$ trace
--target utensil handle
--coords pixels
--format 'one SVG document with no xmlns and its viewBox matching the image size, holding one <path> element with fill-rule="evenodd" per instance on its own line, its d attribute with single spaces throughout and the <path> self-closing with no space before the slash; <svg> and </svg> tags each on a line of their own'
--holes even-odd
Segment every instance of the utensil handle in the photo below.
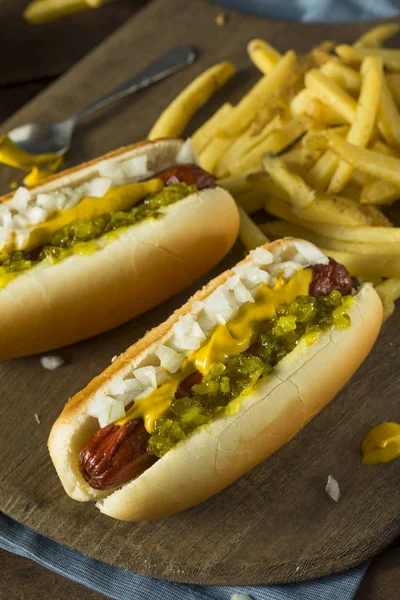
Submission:
<svg viewBox="0 0 400 600">
<path fill-rule="evenodd" d="M 180 46 L 172 49 L 160 57 L 142 71 L 107 94 L 89 105 L 75 116 L 76 123 L 89 115 L 113 102 L 163 79 L 176 72 L 183 69 L 192 64 L 196 60 L 197 54 L 196 50 L 192 47 L 188 46 Z"/>
</svg>

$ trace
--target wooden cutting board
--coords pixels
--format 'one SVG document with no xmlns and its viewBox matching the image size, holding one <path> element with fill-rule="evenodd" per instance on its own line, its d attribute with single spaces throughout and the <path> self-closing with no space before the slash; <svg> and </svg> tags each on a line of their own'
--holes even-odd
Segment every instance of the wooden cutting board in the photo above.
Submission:
<svg viewBox="0 0 400 600">
<path fill-rule="evenodd" d="M 101 515 L 93 505 L 74 502 L 64 494 L 47 453 L 46 441 L 51 426 L 66 400 L 109 364 L 110 359 L 140 337 L 146 330 L 162 321 L 194 291 L 194 287 L 126 325 L 101 336 L 56 352 L 65 359 L 65 366 L 53 372 L 43 371 L 38 356 L 1 363 L 0 384 L 2 391 L 0 428 L 1 480 L 0 508 L 8 515 L 52 539 L 102 561 L 151 576 L 201 584 L 261 584 L 303 580 L 346 569 L 378 553 L 400 534 L 400 462 L 366 468 L 360 464 L 360 441 L 371 426 L 383 420 L 400 420 L 399 389 L 400 362 L 397 341 L 400 331 L 400 311 L 384 327 L 374 351 L 339 396 L 283 449 L 217 496 L 189 511 L 160 521 L 137 524 L 118 522 Z M 174 44 L 193 43 L 201 50 L 201 58 L 192 68 L 108 109 L 78 129 L 70 157 L 71 164 L 143 138 L 159 113 L 184 85 L 203 69 L 221 59 L 231 59 L 244 70 L 201 112 L 194 125 L 200 123 L 223 99 L 237 100 L 258 76 L 246 57 L 245 43 L 253 37 L 265 37 L 281 50 L 291 47 L 303 52 L 324 39 L 350 41 L 368 27 L 364 24 L 329 26 L 274 22 L 231 13 L 227 25 L 221 29 L 214 22 L 219 9 L 200 0 L 156 0 L 50 88 L 11 119 L 4 130 L 27 121 L 61 119 L 119 83 Z M 337 505 L 323 491 L 329 473 L 339 481 L 342 496 Z M 225 269 L 243 254 L 239 245 L 212 274 Z M 2 168 L 2 184 L 4 189 L 15 174 Z"/>
</svg>

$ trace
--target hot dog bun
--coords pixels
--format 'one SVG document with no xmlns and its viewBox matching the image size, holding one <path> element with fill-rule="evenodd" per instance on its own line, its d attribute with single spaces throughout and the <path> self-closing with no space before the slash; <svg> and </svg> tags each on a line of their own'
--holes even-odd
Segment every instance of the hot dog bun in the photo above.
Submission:
<svg viewBox="0 0 400 600">
<path fill-rule="evenodd" d="M 289 440 L 303 427 L 333 398 L 364 360 L 374 343 L 382 324 L 382 303 L 371 285 L 365 283 L 354 297 L 354 303 L 350 310 L 351 326 L 346 330 L 334 330 L 322 334 L 319 340 L 310 347 L 299 346 L 278 363 L 272 374 L 261 380 L 254 392 L 243 400 L 238 411 L 232 415 L 220 417 L 198 430 L 166 454 L 140 476 L 115 491 L 96 491 L 83 480 L 78 467 L 79 450 L 99 426 L 96 420 L 86 414 L 87 408 L 96 392 L 129 367 L 150 359 L 155 344 L 164 340 L 179 317 L 190 312 L 195 301 L 203 300 L 231 275 L 230 270 L 212 281 L 164 323 L 151 331 L 141 340 L 132 346 L 82 391 L 69 401 L 53 427 L 49 439 L 49 449 L 52 459 L 66 492 L 76 500 L 97 500 L 97 507 L 105 514 L 123 520 L 144 520 L 162 517 L 188 508 L 215 494 L 269 456 Z M 268 250 L 286 244 L 289 240 L 281 240 L 265 246 Z"/>
<path fill-rule="evenodd" d="M 66 345 L 98 334 L 121 324 L 156 305 L 189 285 L 213 267 L 232 247 L 238 232 L 238 215 L 235 203 L 226 190 L 218 188 L 201 190 L 166 208 L 162 219 L 144 221 L 128 228 L 115 236 L 115 240 L 90 255 L 73 255 L 54 265 L 39 265 L 20 275 L 0 291 L 0 359 L 29 355 Z M 31 193 L 47 193 L 88 180 L 97 174 L 97 164 L 105 159 L 125 159 L 147 153 L 149 170 L 156 172 L 173 164 L 182 145 L 182 141 L 166 139 L 153 142 L 145 142 L 121 149 L 48 179 L 46 183 L 33 187 Z M 1 200 L 11 199 L 9 194 Z"/>
</svg>

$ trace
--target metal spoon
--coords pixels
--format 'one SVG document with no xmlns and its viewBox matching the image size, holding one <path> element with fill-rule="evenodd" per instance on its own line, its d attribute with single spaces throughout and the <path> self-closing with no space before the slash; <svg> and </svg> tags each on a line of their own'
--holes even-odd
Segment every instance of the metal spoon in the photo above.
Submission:
<svg viewBox="0 0 400 600">
<path fill-rule="evenodd" d="M 134 77 L 116 88 L 78 113 L 58 123 L 31 123 L 20 126 L 7 133 L 12 141 L 22 149 L 32 154 L 53 153 L 64 154 L 70 147 L 74 129 L 77 123 L 89 115 L 113 102 L 150 85 L 192 64 L 196 60 L 197 54 L 195 48 L 188 46 L 180 46 L 170 50 Z"/>
</svg>

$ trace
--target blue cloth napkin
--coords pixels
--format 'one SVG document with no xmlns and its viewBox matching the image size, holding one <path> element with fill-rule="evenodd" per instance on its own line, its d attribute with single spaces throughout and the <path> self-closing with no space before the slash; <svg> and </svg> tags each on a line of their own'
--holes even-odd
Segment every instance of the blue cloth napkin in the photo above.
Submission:
<svg viewBox="0 0 400 600">
<path fill-rule="evenodd" d="M 335 22 L 355 21 L 393 17 L 400 12 L 400 0 L 210 0 L 214 3 L 219 4 L 225 7 L 273 19 L 290 20 L 308 22 L 322 22 L 326 21 Z"/>
<path fill-rule="evenodd" d="M 143 576 L 111 566 L 83 555 L 36 533 L 4 515 L 0 515 L 0 547 L 21 556 L 27 557 L 56 572 L 116 600 L 230 600 L 233 594 L 246 594 L 253 600 L 351 600 L 358 588 L 367 568 L 366 564 L 343 573 L 305 583 L 267 586 L 225 587 L 178 584 Z"/>
<path fill-rule="evenodd" d="M 15 554 L 27 557 L 60 574 L 114 599 L 125 600 L 229 600 L 233 594 L 246 594 L 253 600 L 350 600 L 354 597 L 367 568 L 365 564 L 344 573 L 305 583 L 267 586 L 225 587 L 176 584 L 143 576 L 113 567 L 82 555 L 50 540 L 25 527 L 6 516 L 0 514 L 0 547 Z M 211 0 L 226 7 L 267 17 L 288 20 L 311 21 L 346 21 L 366 19 L 386 18 L 398 14 L 400 10 L 400 0 Z"/>
</svg>

